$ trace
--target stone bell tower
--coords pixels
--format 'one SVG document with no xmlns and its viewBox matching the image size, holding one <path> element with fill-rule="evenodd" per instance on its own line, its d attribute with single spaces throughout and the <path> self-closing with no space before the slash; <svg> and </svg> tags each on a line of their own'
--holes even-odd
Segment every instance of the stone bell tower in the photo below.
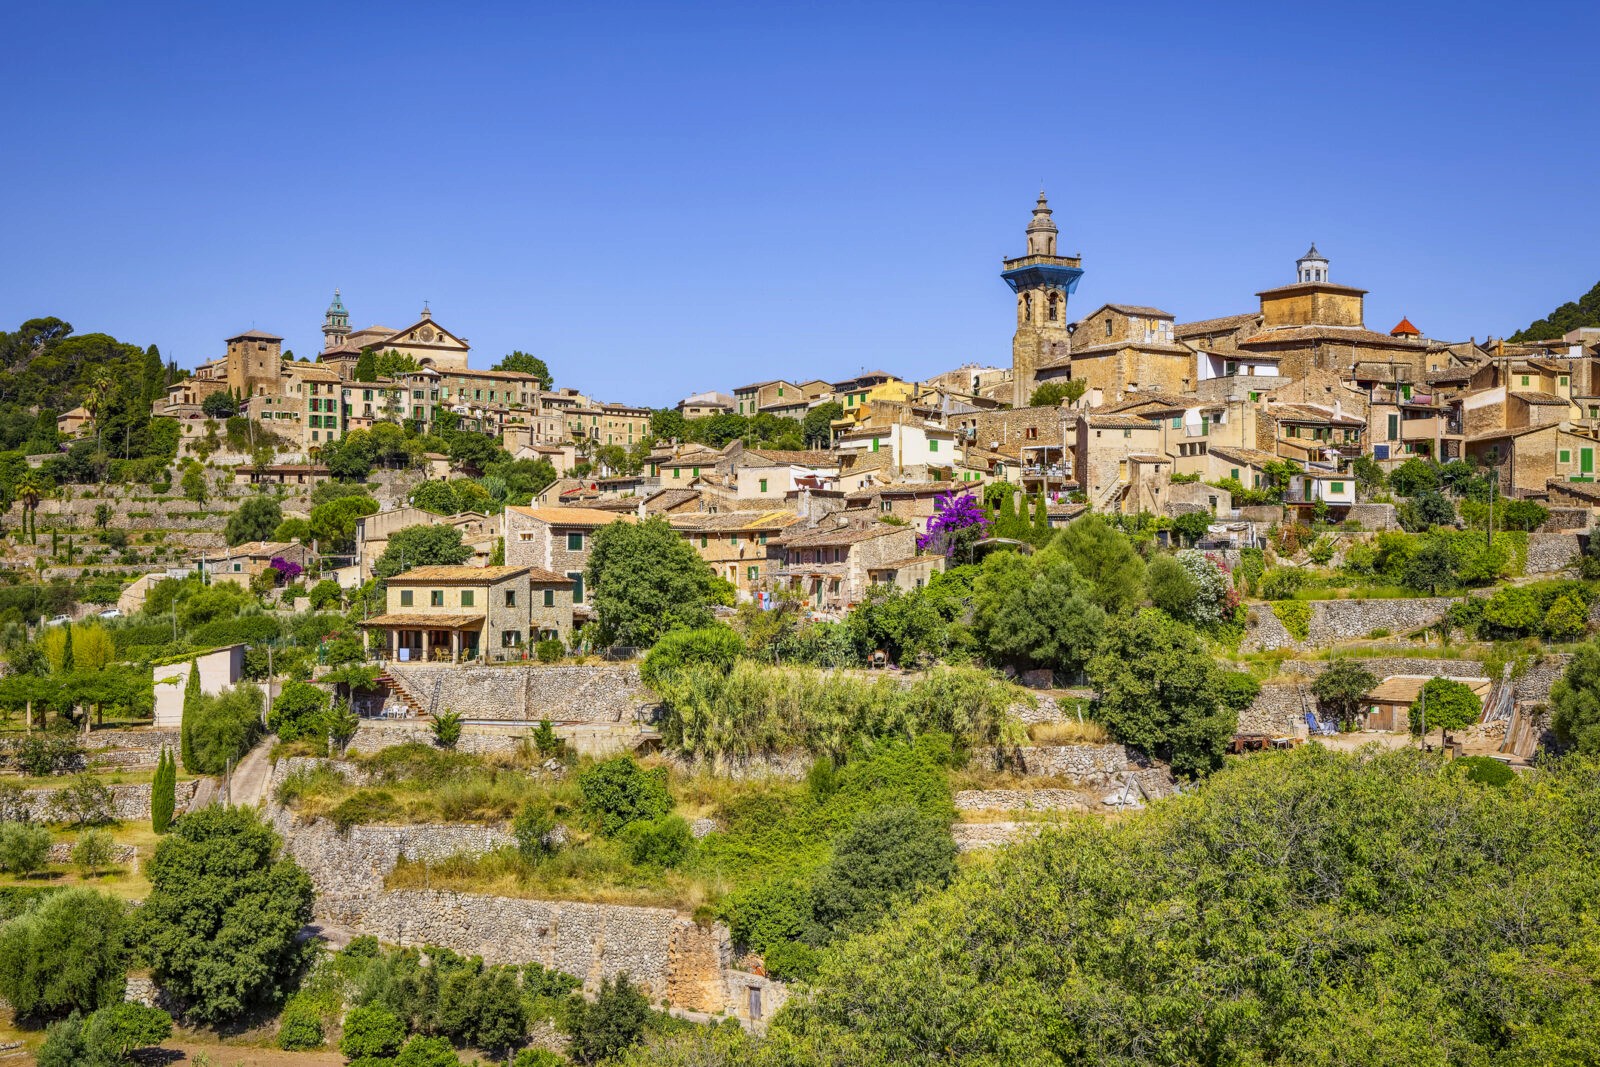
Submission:
<svg viewBox="0 0 1600 1067">
<path fill-rule="evenodd" d="M 1014 408 L 1026 407 L 1035 386 L 1038 367 L 1070 356 L 1070 340 L 1067 328 L 1067 303 L 1083 272 L 1080 258 L 1057 255 L 1058 229 L 1051 218 L 1052 212 L 1042 188 L 1026 230 L 1027 250 L 1024 256 L 1003 260 L 1002 278 L 1017 295 L 1017 323 L 1013 341 Z"/>
<path fill-rule="evenodd" d="M 341 298 L 340 291 L 336 287 L 332 302 L 325 313 L 325 321 L 322 329 L 325 339 L 324 352 L 342 346 L 350 333 L 349 316 Z"/>
</svg>

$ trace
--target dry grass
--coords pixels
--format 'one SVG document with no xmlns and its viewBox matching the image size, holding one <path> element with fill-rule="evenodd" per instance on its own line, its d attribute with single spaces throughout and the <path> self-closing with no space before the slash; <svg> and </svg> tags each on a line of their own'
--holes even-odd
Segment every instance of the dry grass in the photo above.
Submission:
<svg viewBox="0 0 1600 1067">
<path fill-rule="evenodd" d="M 1111 742 L 1111 736 L 1104 726 L 1092 720 L 1078 721 L 1070 719 L 1064 721 L 1035 723 L 1028 727 L 1029 736 L 1033 743 L 1040 745 L 1101 744 Z"/>
<path fill-rule="evenodd" d="M 566 900 L 605 904 L 669 907 L 691 912 L 720 898 L 731 887 L 717 879 L 668 870 L 633 868 L 620 857 L 610 843 L 596 841 L 570 846 L 535 864 L 526 864 L 510 849 L 482 855 L 453 857 L 437 862 L 401 861 L 384 883 L 388 889 L 446 889 L 459 892 L 530 899 Z"/>
</svg>

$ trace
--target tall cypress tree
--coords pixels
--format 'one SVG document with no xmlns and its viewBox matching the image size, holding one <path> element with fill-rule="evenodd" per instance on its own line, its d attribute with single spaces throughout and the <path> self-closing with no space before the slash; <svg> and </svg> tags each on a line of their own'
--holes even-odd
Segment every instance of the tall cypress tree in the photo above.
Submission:
<svg viewBox="0 0 1600 1067">
<path fill-rule="evenodd" d="M 62 668 L 62 674 L 70 674 L 75 668 L 75 657 L 73 643 L 72 625 L 68 622 L 65 626 L 65 639 Z"/>
<path fill-rule="evenodd" d="M 191 733 L 193 719 L 197 715 L 202 696 L 198 671 L 197 660 L 194 660 L 186 682 L 180 728 L 180 744 L 181 756 L 184 767 L 189 770 L 194 771 L 194 754 Z"/>
<path fill-rule="evenodd" d="M 165 833 L 170 825 L 175 811 L 176 760 L 170 749 L 162 747 L 152 786 L 151 805 L 151 823 L 154 833 Z"/>
<path fill-rule="evenodd" d="M 1045 492 L 1041 489 L 1038 495 L 1034 510 L 1032 528 L 1032 542 L 1038 547 L 1043 548 L 1052 537 L 1054 532 L 1049 525 L 1047 504 Z"/>
<path fill-rule="evenodd" d="M 1017 524 L 1017 517 L 1014 505 L 1014 492 L 1007 491 L 1003 495 L 998 517 L 993 532 L 995 536 L 1006 538 L 1012 538 L 1016 536 Z"/>
</svg>

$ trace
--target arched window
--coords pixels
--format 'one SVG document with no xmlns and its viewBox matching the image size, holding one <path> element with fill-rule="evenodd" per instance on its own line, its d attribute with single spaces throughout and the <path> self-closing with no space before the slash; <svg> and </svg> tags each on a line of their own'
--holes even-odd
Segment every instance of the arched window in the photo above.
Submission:
<svg viewBox="0 0 1600 1067">
<path fill-rule="evenodd" d="M 1024 319 L 1031 322 L 1032 320 L 1032 301 L 1031 294 L 1024 294 L 1022 299 L 1023 303 L 1023 311 Z"/>
<path fill-rule="evenodd" d="M 1058 320 L 1059 311 L 1058 308 L 1058 294 L 1052 291 L 1048 297 L 1048 317 L 1049 321 L 1054 322 Z"/>
</svg>

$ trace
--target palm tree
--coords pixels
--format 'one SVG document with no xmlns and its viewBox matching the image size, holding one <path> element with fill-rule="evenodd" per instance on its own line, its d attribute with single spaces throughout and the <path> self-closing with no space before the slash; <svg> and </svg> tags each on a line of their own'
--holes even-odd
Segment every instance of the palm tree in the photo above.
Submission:
<svg viewBox="0 0 1600 1067">
<path fill-rule="evenodd" d="M 42 498 L 48 494 L 49 486 L 39 474 L 29 471 L 17 480 L 15 487 L 17 496 L 23 505 L 24 530 L 28 535 L 31 543 L 36 542 L 36 510 Z"/>
<path fill-rule="evenodd" d="M 91 392 L 84 398 L 83 406 L 95 423 L 97 436 L 96 451 L 100 452 L 102 445 L 102 426 L 101 413 L 104 411 L 109 398 L 109 393 L 116 382 L 108 371 L 103 368 L 95 372 L 90 384 Z"/>
</svg>

